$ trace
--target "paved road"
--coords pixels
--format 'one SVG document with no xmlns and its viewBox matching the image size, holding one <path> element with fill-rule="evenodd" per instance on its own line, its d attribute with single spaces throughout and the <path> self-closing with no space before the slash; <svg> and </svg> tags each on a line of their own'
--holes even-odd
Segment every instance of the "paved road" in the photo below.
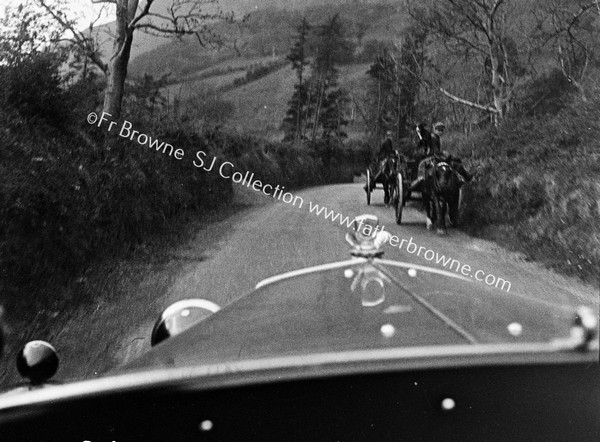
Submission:
<svg viewBox="0 0 600 442">
<path fill-rule="evenodd" d="M 471 266 L 473 275 L 477 269 L 511 283 L 510 289 L 505 285 L 506 296 L 533 298 L 540 302 L 566 305 L 575 303 L 598 304 L 598 292 L 594 287 L 586 286 L 575 280 L 562 277 L 501 248 L 493 243 L 473 238 L 455 230 L 443 237 L 426 230 L 424 215 L 418 202 L 411 202 L 405 209 L 402 226 L 395 225 L 392 209 L 383 205 L 383 191 L 375 191 L 371 207 L 367 206 L 364 192 L 360 183 L 320 187 L 294 192 L 294 196 L 303 198 L 303 206 L 277 202 L 249 190 L 240 195 L 254 204 L 252 208 L 198 234 L 197 238 L 177 252 L 178 256 L 189 257 L 190 261 L 176 278 L 166 294 L 165 305 L 180 299 L 197 297 L 209 299 L 221 305 L 227 304 L 252 290 L 260 280 L 276 274 L 318 264 L 343 260 L 349 257 L 347 243 L 343 240 L 347 228 L 324 217 L 310 212 L 310 202 L 352 218 L 360 214 L 369 213 L 376 215 L 386 230 L 402 239 L 410 240 L 424 250 L 431 250 Z M 129 360 L 147 348 L 147 342 L 138 341 L 135 348 L 128 344 L 137 336 L 150 336 L 152 323 L 141 326 L 123 341 L 125 350 L 118 358 L 122 360 Z M 385 258 L 432 266 L 425 258 L 387 244 Z M 209 249 L 199 253 L 211 238 L 219 237 Z M 203 261 L 192 261 L 199 258 Z"/>
<path fill-rule="evenodd" d="M 250 292 L 262 279 L 284 272 L 324 263 L 344 260 L 349 257 L 348 246 L 344 239 L 346 227 L 309 211 L 311 201 L 350 218 L 366 213 L 377 215 L 387 231 L 418 246 L 471 266 L 473 274 L 477 269 L 511 283 L 507 297 L 534 299 L 538 302 L 563 305 L 582 303 L 598 306 L 598 288 L 584 285 L 577 280 L 560 276 L 501 248 L 493 243 L 473 238 L 453 229 L 445 238 L 425 229 L 425 219 L 418 202 L 411 202 L 405 209 L 402 226 L 395 225 L 393 210 L 383 205 L 383 191 L 377 190 L 373 195 L 372 205 L 368 207 L 361 183 L 319 187 L 293 192 L 304 201 L 302 207 L 285 204 L 248 189 L 237 189 L 236 198 L 248 207 L 222 221 L 210 225 L 197 232 L 193 240 L 171 252 L 165 264 L 148 269 L 140 269 L 133 264 L 121 274 L 121 280 L 142 280 L 125 294 L 85 303 L 73 312 L 55 312 L 56 331 L 47 336 L 32 336 L 32 338 L 49 340 L 57 346 L 61 360 L 61 368 L 56 378 L 65 380 L 86 379 L 133 359 L 148 350 L 153 323 L 161 310 L 173 302 L 187 298 L 206 298 L 223 306 Z M 443 268 L 406 250 L 386 245 L 385 258 Z M 6 377 L 6 385 L 13 383 L 19 378 L 13 365 Z M 143 278 L 134 277 L 136 272 L 143 274 Z M 7 367 L 13 363 L 6 360 Z"/>
</svg>

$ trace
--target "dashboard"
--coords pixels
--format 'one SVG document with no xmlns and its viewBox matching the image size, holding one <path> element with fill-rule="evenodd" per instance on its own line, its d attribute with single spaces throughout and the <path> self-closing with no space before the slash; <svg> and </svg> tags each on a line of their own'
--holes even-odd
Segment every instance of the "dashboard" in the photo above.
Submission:
<svg viewBox="0 0 600 442">
<path fill-rule="evenodd" d="M 217 387 L 204 385 L 201 378 L 129 391 L 114 391 L 74 399 L 6 409 L 0 412 L 0 438 L 4 441 L 170 441 L 227 440 L 394 441 L 418 440 L 537 441 L 600 441 L 600 372 L 597 364 L 588 362 L 531 363 L 526 365 L 497 364 L 461 367 L 434 367 L 429 369 L 381 370 L 371 373 L 332 374 L 325 376 L 284 376 L 263 382 Z"/>
</svg>

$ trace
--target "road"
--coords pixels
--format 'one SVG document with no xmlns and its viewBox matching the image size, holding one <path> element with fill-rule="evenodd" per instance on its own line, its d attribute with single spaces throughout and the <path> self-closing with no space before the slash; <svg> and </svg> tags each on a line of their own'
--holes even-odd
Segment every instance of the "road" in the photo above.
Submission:
<svg viewBox="0 0 600 442">
<path fill-rule="evenodd" d="M 478 270 L 511 283 L 497 289 L 507 291 L 507 296 L 534 298 L 544 302 L 556 303 L 557 299 L 566 305 L 575 303 L 598 304 L 598 292 L 595 288 L 556 274 L 501 248 L 493 243 L 471 237 L 451 228 L 448 236 L 441 236 L 426 230 L 424 214 L 418 201 L 410 202 L 404 212 L 402 225 L 396 225 L 393 210 L 383 205 L 383 191 L 374 191 L 372 206 L 367 206 L 362 184 L 355 183 L 306 189 L 292 194 L 303 199 L 302 206 L 273 201 L 259 193 L 246 190 L 242 196 L 253 203 L 252 208 L 220 224 L 216 224 L 199 233 L 195 240 L 178 251 L 176 255 L 190 257 L 190 262 L 182 269 L 165 295 L 165 305 L 181 299 L 198 297 L 209 299 L 223 306 L 248 293 L 264 278 L 284 272 L 319 264 L 347 259 L 349 248 L 344 239 L 346 226 L 325 218 L 324 213 L 310 212 L 311 202 L 351 218 L 364 213 L 375 214 L 390 233 L 424 248 L 458 261 L 463 265 L 470 265 L 473 273 Z M 150 335 L 152 323 L 142 325 L 124 340 L 126 350 L 119 358 L 128 361 L 147 348 L 147 339 Z M 385 253 L 387 259 L 433 265 L 423 257 L 388 244 Z M 201 263 L 193 260 L 206 243 L 216 237 L 220 238 L 207 250 L 203 250 Z M 136 337 L 145 337 L 145 341 L 138 340 L 136 349 L 126 343 L 133 342 Z"/>
<path fill-rule="evenodd" d="M 57 324 L 57 332 L 51 342 L 56 343 L 61 359 L 60 379 L 80 379 L 92 377 L 131 360 L 147 351 L 153 324 L 161 310 L 173 302 L 187 298 L 206 298 L 223 306 L 250 292 L 261 280 L 280 273 L 314 265 L 343 260 L 349 258 L 349 248 L 344 239 L 346 226 L 309 211 L 311 202 L 351 218 L 366 213 L 375 214 L 387 231 L 426 250 L 451 258 L 472 268 L 472 274 L 477 270 L 510 283 L 510 288 L 496 288 L 505 291 L 507 296 L 534 298 L 543 303 L 579 304 L 598 305 L 598 292 L 596 288 L 557 274 L 504 249 L 491 242 L 474 238 L 452 228 L 446 237 L 426 230 L 424 213 L 420 209 L 419 201 L 411 202 L 405 207 L 402 226 L 395 225 L 393 209 L 383 205 L 383 191 L 374 191 L 371 206 L 367 206 L 361 183 L 305 188 L 292 194 L 304 200 L 302 207 L 278 201 L 248 189 L 236 188 L 236 199 L 247 207 L 224 220 L 209 225 L 195 233 L 194 239 L 170 252 L 167 265 L 144 275 L 126 298 L 118 298 L 86 306 L 69 319 Z M 384 258 L 443 268 L 408 250 L 386 244 Z"/>
</svg>

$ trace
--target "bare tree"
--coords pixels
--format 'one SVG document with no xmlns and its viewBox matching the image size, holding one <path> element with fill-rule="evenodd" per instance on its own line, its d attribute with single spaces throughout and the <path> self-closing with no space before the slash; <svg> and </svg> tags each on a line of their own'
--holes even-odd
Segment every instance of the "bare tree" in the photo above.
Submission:
<svg viewBox="0 0 600 442">
<path fill-rule="evenodd" d="M 108 63 L 103 61 L 90 35 L 76 29 L 74 21 L 67 18 L 66 13 L 51 0 L 36 0 L 64 29 L 73 35 L 70 39 L 72 43 L 78 46 L 105 75 L 107 80 L 103 110 L 115 119 L 120 116 L 129 59 L 135 31 L 140 30 L 154 35 L 166 37 L 170 36 L 181 37 L 187 35 L 195 35 L 201 45 L 218 44 L 219 39 L 210 24 L 218 20 L 233 21 L 233 13 L 225 14 L 219 9 L 217 0 L 173 0 L 164 12 L 154 11 L 155 0 L 92 0 L 92 3 L 107 4 L 114 4 L 116 8 L 116 34 L 114 38 L 113 51 Z"/>
<path fill-rule="evenodd" d="M 30 0 L 26 0 L 13 7 L 7 6 L 0 17 L 0 64 L 17 62 L 22 60 L 42 51 L 59 38 L 62 32 L 62 28 L 51 20 Z"/>
<path fill-rule="evenodd" d="M 598 61 L 597 46 L 600 42 L 600 4 L 597 0 L 593 1 L 573 0 L 549 0 L 547 4 L 547 18 L 546 31 L 549 35 L 548 39 L 555 50 L 559 66 L 564 76 L 579 92 L 583 100 L 586 101 L 586 96 L 584 83 L 589 72 L 590 65 Z"/>
<path fill-rule="evenodd" d="M 430 80 L 442 94 L 454 102 L 490 113 L 496 122 L 501 119 L 511 110 L 514 98 L 513 93 L 523 73 L 523 67 L 520 61 L 522 48 L 517 47 L 514 36 L 525 31 L 516 17 L 515 7 L 516 2 L 509 0 L 441 0 L 417 3 L 413 0 L 407 0 L 410 15 L 434 37 L 439 52 L 444 52 L 451 57 L 452 61 L 445 60 L 443 55 L 437 54 L 438 63 L 432 66 L 438 73 L 437 80 Z M 479 73 L 485 81 L 481 83 L 485 90 L 485 94 L 479 94 L 483 102 L 472 97 L 459 96 L 446 88 L 443 79 L 449 77 L 448 72 L 452 66 L 464 66 L 465 62 L 470 65 L 476 64 L 480 68 L 471 70 Z"/>
</svg>

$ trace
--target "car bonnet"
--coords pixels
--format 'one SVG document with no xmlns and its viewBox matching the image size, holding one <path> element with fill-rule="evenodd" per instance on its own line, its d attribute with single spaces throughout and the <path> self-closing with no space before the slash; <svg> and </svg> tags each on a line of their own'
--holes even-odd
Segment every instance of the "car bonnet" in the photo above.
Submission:
<svg viewBox="0 0 600 442">
<path fill-rule="evenodd" d="M 575 309 L 567 300 L 557 297 L 542 300 L 524 295 L 495 290 L 453 273 L 412 264 L 376 259 L 357 258 L 347 261 L 329 264 L 276 276 L 258 284 L 257 289 L 210 316 L 188 330 L 161 343 L 140 358 L 128 364 L 124 370 L 189 366 L 273 357 L 302 355 L 367 349 L 490 344 L 513 344 L 551 341 L 568 335 Z"/>
</svg>

